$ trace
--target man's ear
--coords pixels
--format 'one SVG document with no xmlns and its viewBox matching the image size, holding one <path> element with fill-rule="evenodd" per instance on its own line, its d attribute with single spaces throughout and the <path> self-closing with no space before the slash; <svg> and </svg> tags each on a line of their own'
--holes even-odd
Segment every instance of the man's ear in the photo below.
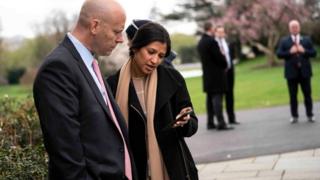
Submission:
<svg viewBox="0 0 320 180">
<path fill-rule="evenodd" d="M 95 35 L 96 34 L 98 33 L 98 29 L 100 24 L 100 20 L 96 19 L 92 19 L 90 22 L 90 32 Z"/>
</svg>

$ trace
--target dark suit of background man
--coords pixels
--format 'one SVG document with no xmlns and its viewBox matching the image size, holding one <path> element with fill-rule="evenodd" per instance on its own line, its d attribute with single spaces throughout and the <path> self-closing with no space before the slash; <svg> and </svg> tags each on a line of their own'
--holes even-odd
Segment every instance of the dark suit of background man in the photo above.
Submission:
<svg viewBox="0 0 320 180">
<path fill-rule="evenodd" d="M 227 79 L 227 90 L 225 94 L 226 112 L 227 110 L 228 122 L 231 124 L 238 124 L 240 123 L 236 121 L 236 118 L 234 110 L 234 80 L 235 78 L 233 58 L 234 58 L 233 54 L 234 54 L 227 43 L 225 30 L 223 26 L 217 26 L 215 32 L 215 38 L 224 54 L 227 61 L 227 67 L 226 71 Z"/>
<path fill-rule="evenodd" d="M 301 36 L 300 33 L 300 23 L 296 20 L 291 20 L 289 24 L 290 35 L 282 39 L 277 50 L 278 57 L 285 60 L 285 77 L 287 81 L 290 97 L 291 118 L 290 120 L 292 124 L 298 122 L 298 102 L 297 98 L 298 86 L 300 84 L 304 97 L 304 103 L 306 110 L 306 114 L 309 122 L 314 122 L 315 119 L 313 115 L 313 105 L 311 93 L 311 81 L 312 71 L 311 64 L 309 60 L 310 57 L 316 57 L 316 52 L 311 41 L 309 37 Z"/>
<path fill-rule="evenodd" d="M 225 130 L 230 129 L 225 122 L 223 115 L 223 110 L 222 106 L 223 96 L 227 89 L 226 73 L 225 71 L 227 67 L 227 63 L 225 57 L 221 52 L 217 43 L 214 38 L 214 30 L 213 25 L 209 22 L 204 23 L 204 30 L 205 32 L 202 36 L 199 42 L 197 47 L 200 57 L 202 65 L 203 75 L 203 87 L 204 91 L 207 95 L 206 101 L 207 109 L 207 128 L 210 129 L 216 128 L 213 121 L 214 115 L 217 117 L 218 122 L 217 129 L 220 130 Z"/>
<path fill-rule="evenodd" d="M 110 0 L 86 0 L 81 9 L 78 21 L 75 28 L 72 32 L 67 34 L 61 44 L 51 52 L 45 60 L 38 73 L 34 85 L 34 99 L 39 116 L 44 139 L 44 143 L 49 156 L 49 179 L 55 179 L 59 180 L 68 179 L 91 179 L 117 180 L 128 179 L 135 179 L 135 174 L 129 169 L 134 169 L 133 163 L 133 159 L 128 156 L 128 147 L 127 130 L 122 116 L 108 88 L 103 85 L 101 75 L 94 56 L 103 55 L 109 55 L 118 43 L 123 42 L 122 32 L 124 27 L 126 17 L 123 9 L 117 2 Z"/>
</svg>

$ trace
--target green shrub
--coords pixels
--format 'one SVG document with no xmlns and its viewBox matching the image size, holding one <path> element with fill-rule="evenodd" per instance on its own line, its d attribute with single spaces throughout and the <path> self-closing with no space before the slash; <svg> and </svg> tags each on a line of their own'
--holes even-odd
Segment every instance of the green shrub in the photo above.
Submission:
<svg viewBox="0 0 320 180">
<path fill-rule="evenodd" d="M 196 46 L 181 46 L 179 50 L 178 51 L 178 52 L 179 57 L 180 55 L 181 61 L 182 64 L 189 63 L 199 62 L 199 56 L 197 51 Z"/>
<path fill-rule="evenodd" d="M 0 179 L 45 179 L 47 175 L 47 158 L 43 144 L 39 121 L 33 101 L 30 97 L 22 100 L 8 97 L 0 98 L 0 174 Z"/>
<path fill-rule="evenodd" d="M 13 69 L 9 69 L 7 73 L 7 77 L 9 84 L 17 84 L 19 83 L 19 79 L 22 77 L 25 72 L 26 69 L 24 68 L 11 68 Z"/>
</svg>

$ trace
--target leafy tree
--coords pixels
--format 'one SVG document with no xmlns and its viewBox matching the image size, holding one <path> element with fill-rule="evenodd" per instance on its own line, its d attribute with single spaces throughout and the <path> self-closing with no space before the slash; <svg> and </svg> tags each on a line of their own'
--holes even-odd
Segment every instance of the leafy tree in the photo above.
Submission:
<svg viewBox="0 0 320 180">
<path fill-rule="evenodd" d="M 303 25 L 307 26 L 302 30 L 304 30 L 306 31 L 306 33 L 311 34 L 311 37 L 316 44 L 320 45 L 320 8 L 320 0 L 308 0 L 304 3 L 306 3 L 306 6 L 311 7 L 309 8 L 311 15 L 310 21 Z"/>
<path fill-rule="evenodd" d="M 70 16 L 72 17 L 68 17 L 67 15 L 64 11 L 58 10 L 53 10 L 47 18 L 41 23 L 35 25 L 35 33 L 39 36 L 45 37 L 47 38 L 55 44 L 61 41 L 67 32 L 70 31 L 72 27 L 75 23 L 77 16 L 75 15 Z"/>
<path fill-rule="evenodd" d="M 70 31 L 75 22 L 77 17 L 74 14 L 73 16 L 69 18 L 64 11 L 55 10 L 50 13 L 50 14 L 42 23 L 34 25 L 36 26 L 35 31 L 37 35 L 36 36 L 32 41 L 33 52 L 33 56 L 35 59 L 36 64 L 39 64 L 50 51 L 60 42 L 68 31 Z"/>
<path fill-rule="evenodd" d="M 222 24 L 226 25 L 229 32 L 236 40 L 238 36 L 242 42 L 256 47 L 267 55 L 268 64 L 272 66 L 276 64 L 275 49 L 280 36 L 284 34 L 287 29 L 287 25 L 289 20 L 294 18 L 299 20 L 303 23 L 308 22 L 313 13 L 310 8 L 316 3 L 319 3 L 319 0 L 304 1 L 286 0 L 278 1 L 280 0 L 227 0 L 224 5 L 216 3 L 219 1 L 207 0 L 182 0 L 180 6 L 179 4 L 180 9 L 162 17 L 168 20 L 179 20 L 187 18 L 187 19 L 196 21 L 200 26 L 204 21 L 211 20 L 218 24 Z"/>
<path fill-rule="evenodd" d="M 59 11 L 53 11 L 43 22 L 35 25 L 35 29 L 36 37 L 29 39 L 24 39 L 20 46 L 15 49 L 7 49 L 5 50 L 1 49 L 1 35 L 0 38 L 0 69 L 1 75 L 9 77 L 16 77 L 21 76 L 20 69 L 28 70 L 30 66 L 33 68 L 38 66 L 48 53 L 62 40 L 65 35 L 71 28 L 75 21 L 76 17 L 72 16 L 71 18 L 67 17 L 66 13 Z M 17 82 L 15 79 L 13 82 Z"/>
<path fill-rule="evenodd" d="M 220 23 L 226 24 L 236 31 L 240 38 L 242 42 L 247 43 L 258 48 L 258 49 L 266 54 L 268 62 L 270 66 L 276 65 L 275 49 L 281 35 L 283 35 L 287 30 L 287 25 L 290 19 L 298 19 L 302 22 L 305 22 L 310 17 L 310 13 L 303 3 L 298 3 L 293 0 L 284 0 L 280 1 L 276 0 L 248 0 L 244 2 L 243 0 L 233 0 L 227 10 L 223 17 L 216 21 Z M 267 40 L 265 42 L 261 41 L 262 37 Z"/>
</svg>

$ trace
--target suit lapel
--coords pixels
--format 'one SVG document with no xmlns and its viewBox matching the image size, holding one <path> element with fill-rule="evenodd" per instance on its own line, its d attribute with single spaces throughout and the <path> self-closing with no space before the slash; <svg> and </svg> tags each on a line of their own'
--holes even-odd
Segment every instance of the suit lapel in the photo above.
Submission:
<svg viewBox="0 0 320 180">
<path fill-rule="evenodd" d="M 293 40 L 291 36 L 291 34 L 288 38 L 288 40 L 290 47 L 294 44 Z"/>
<path fill-rule="evenodd" d="M 97 100 L 102 107 L 103 109 L 110 118 L 112 118 L 112 117 L 108 108 L 107 107 L 104 99 L 100 92 L 100 91 L 91 75 L 83 61 L 80 55 L 70 40 L 66 35 L 65 38 L 62 43 L 71 53 L 75 59 L 77 62 L 78 60 L 79 67 L 84 76 L 93 92 Z"/>
<path fill-rule="evenodd" d="M 81 70 L 87 81 L 95 96 L 97 100 L 102 107 L 103 109 L 107 114 L 110 118 L 112 117 L 109 110 L 106 105 L 106 103 L 99 89 L 96 84 L 87 68 L 82 60 L 80 60 L 79 63 L 80 70 Z"/>
</svg>

